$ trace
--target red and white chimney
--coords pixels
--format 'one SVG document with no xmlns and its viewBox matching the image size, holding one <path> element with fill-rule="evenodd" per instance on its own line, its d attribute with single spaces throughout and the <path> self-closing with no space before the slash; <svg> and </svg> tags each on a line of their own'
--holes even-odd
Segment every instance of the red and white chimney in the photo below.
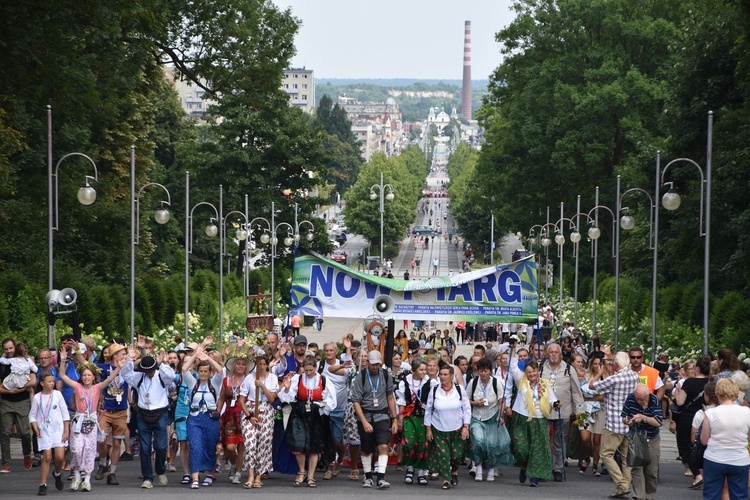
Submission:
<svg viewBox="0 0 750 500">
<path fill-rule="evenodd" d="M 471 80 L 471 21 L 467 20 L 465 23 L 464 48 L 463 63 L 462 98 L 462 107 L 461 112 L 465 119 L 472 120 Z"/>
</svg>

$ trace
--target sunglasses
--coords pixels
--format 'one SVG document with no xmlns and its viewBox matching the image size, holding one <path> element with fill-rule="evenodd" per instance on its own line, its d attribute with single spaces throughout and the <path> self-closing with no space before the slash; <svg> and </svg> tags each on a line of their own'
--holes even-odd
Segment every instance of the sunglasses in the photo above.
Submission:
<svg viewBox="0 0 750 500">
<path fill-rule="evenodd" d="M 641 356 L 632 356 L 631 354 L 630 359 L 641 359 L 643 358 L 642 354 Z"/>
</svg>

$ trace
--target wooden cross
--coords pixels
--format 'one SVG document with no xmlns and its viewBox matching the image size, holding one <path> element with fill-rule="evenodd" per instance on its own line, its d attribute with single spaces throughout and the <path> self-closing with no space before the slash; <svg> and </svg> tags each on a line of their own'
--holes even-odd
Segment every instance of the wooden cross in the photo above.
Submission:
<svg viewBox="0 0 750 500">
<path fill-rule="evenodd" d="M 263 299 L 270 298 L 272 294 L 264 294 L 262 286 L 258 284 L 258 290 L 257 294 L 253 295 L 248 295 L 246 299 L 253 300 L 257 300 L 257 315 L 259 316 L 261 315 Z"/>
</svg>

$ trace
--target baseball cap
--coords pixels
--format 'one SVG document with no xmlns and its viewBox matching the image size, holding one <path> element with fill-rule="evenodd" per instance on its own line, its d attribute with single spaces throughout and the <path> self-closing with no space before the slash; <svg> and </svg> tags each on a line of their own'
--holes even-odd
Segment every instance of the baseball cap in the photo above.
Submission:
<svg viewBox="0 0 750 500">
<path fill-rule="evenodd" d="M 368 362 L 371 364 L 382 364 L 382 357 L 380 351 L 376 350 L 373 350 L 368 353 Z"/>
<path fill-rule="evenodd" d="M 306 344 L 308 343 L 307 338 L 303 335 L 299 335 L 294 338 L 294 343 L 295 347 L 297 345 Z"/>
</svg>

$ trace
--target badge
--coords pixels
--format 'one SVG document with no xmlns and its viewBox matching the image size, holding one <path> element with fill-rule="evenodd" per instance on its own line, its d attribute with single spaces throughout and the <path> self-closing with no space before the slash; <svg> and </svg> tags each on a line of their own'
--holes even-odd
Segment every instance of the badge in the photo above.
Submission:
<svg viewBox="0 0 750 500">
<path fill-rule="evenodd" d="M 231 401 L 230 405 L 231 407 L 235 407 L 236 403 L 236 399 L 234 397 Z"/>
<path fill-rule="evenodd" d="M 122 402 L 122 394 L 120 394 L 118 393 L 115 398 L 118 405 L 119 404 Z"/>
<path fill-rule="evenodd" d="M 305 408 L 306 412 L 311 412 L 312 404 L 308 401 L 306 404 Z"/>
<path fill-rule="evenodd" d="M 374 398 L 373 401 L 373 405 L 376 409 L 379 405 L 379 402 L 377 398 Z"/>
</svg>

